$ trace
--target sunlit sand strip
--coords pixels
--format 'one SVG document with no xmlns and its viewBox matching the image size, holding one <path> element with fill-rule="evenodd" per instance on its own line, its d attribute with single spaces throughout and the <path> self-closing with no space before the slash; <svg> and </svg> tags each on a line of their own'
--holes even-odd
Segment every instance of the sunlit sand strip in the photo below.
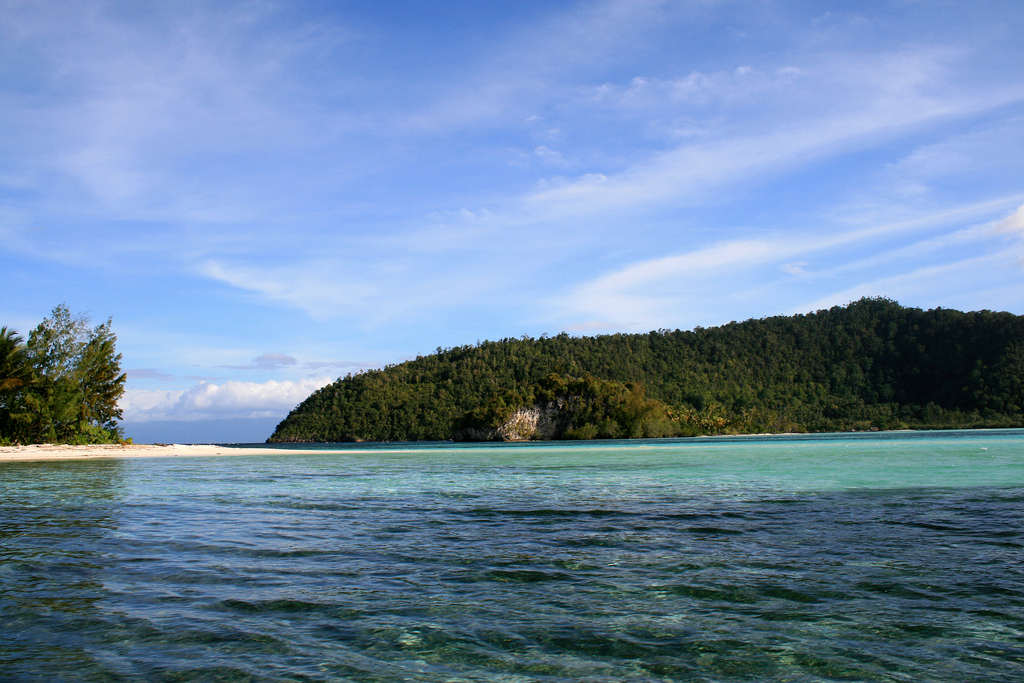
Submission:
<svg viewBox="0 0 1024 683">
<path fill-rule="evenodd" d="M 182 456 L 281 455 L 291 453 L 322 453 L 323 451 L 296 449 L 267 449 L 205 445 L 83 445 L 79 446 L 43 444 L 22 446 L 0 446 L 0 462 L 111 458 L 163 457 Z"/>
</svg>

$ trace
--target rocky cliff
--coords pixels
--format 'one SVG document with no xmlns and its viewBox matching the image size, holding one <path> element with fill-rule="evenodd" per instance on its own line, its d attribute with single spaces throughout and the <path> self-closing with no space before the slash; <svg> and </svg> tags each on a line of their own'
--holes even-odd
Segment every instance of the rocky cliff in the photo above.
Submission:
<svg viewBox="0 0 1024 683">
<path fill-rule="evenodd" d="M 496 428 L 491 429 L 470 427 L 457 430 L 453 436 L 454 441 L 503 441 L 508 442 L 559 439 L 570 427 L 568 414 L 563 398 L 555 401 L 538 404 L 518 409 L 504 422 Z"/>
</svg>

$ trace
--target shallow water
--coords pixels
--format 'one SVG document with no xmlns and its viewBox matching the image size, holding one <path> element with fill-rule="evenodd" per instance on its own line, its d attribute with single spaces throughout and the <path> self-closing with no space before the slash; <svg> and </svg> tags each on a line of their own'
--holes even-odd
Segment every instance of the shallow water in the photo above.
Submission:
<svg viewBox="0 0 1024 683">
<path fill-rule="evenodd" d="M 1 464 L 0 474 L 0 681 L 233 681 L 833 681 L 1020 681 L 1024 670 L 1024 430 L 993 431 L 761 437 L 572 444 L 331 446 L 314 455 L 292 456 L 269 449 L 261 456 Z"/>
</svg>

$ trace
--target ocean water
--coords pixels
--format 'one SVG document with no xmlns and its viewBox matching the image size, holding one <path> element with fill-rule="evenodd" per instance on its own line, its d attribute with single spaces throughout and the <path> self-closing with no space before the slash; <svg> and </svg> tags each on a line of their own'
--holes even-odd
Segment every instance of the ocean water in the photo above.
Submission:
<svg viewBox="0 0 1024 683">
<path fill-rule="evenodd" d="M 313 455 L 291 456 L 270 447 L 260 456 L 0 464 L 0 681 L 987 681 L 1024 681 L 1024 430 L 721 438 L 572 444 L 327 446 Z"/>
</svg>

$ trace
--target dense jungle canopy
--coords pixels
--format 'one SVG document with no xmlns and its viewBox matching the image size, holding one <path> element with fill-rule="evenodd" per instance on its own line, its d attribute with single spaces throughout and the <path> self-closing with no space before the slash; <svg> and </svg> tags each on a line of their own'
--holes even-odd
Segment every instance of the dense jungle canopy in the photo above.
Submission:
<svg viewBox="0 0 1024 683">
<path fill-rule="evenodd" d="M 886 298 L 865 298 L 850 304 L 804 315 L 772 317 L 709 328 L 586 337 L 558 336 L 491 341 L 448 349 L 384 368 L 346 376 L 312 394 L 280 423 L 269 442 L 400 441 L 497 438 L 495 430 L 521 409 L 545 407 L 559 414 L 556 438 L 609 438 L 736 433 L 830 431 L 865 429 L 997 427 L 1024 426 L 1024 316 L 998 312 L 908 308 Z"/>
</svg>

